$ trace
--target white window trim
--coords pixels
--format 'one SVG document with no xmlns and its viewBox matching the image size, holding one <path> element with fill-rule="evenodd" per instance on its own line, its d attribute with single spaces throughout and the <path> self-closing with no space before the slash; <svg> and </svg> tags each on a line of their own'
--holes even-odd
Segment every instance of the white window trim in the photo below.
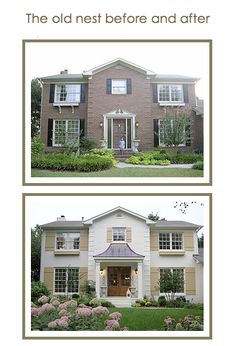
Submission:
<svg viewBox="0 0 236 346">
<path fill-rule="evenodd" d="M 126 243 L 126 231 L 126 227 L 113 227 L 112 230 L 112 243 Z M 124 237 L 125 235 L 124 239 L 125 238 L 124 240 L 114 240 L 113 231 L 116 229 L 124 229 Z"/>
<path fill-rule="evenodd" d="M 184 251 L 184 233 L 182 232 L 163 232 L 161 230 L 158 234 L 158 247 L 160 252 L 170 252 L 168 251 L 179 252 L 177 251 L 181 252 Z M 170 236 L 170 249 L 161 249 L 160 246 L 160 233 L 169 234 Z M 180 249 L 173 249 L 172 246 L 172 235 L 173 233 L 177 233 L 182 235 L 182 248 Z"/>
<path fill-rule="evenodd" d="M 80 131 L 80 119 L 53 119 L 53 128 L 52 145 L 54 147 L 62 147 L 62 144 L 55 144 L 55 122 L 58 121 L 65 121 L 66 123 L 66 127 L 65 134 L 67 133 L 68 127 L 68 121 L 77 121 L 78 123 L 78 137 L 79 139 Z"/>
<path fill-rule="evenodd" d="M 111 92 L 111 94 L 116 95 L 126 95 L 127 93 L 127 79 L 112 79 Z M 125 92 L 113 92 L 113 82 L 115 81 L 120 81 L 125 82 Z"/>
<path fill-rule="evenodd" d="M 56 106 L 78 106 L 80 104 L 81 98 L 81 84 L 73 83 L 64 83 L 58 84 L 60 83 L 56 84 L 55 83 L 54 97 L 54 101 L 53 105 Z M 63 85 L 78 85 L 80 88 L 79 96 L 79 100 L 77 101 L 63 101 L 57 100 L 57 88 Z"/>
<path fill-rule="evenodd" d="M 79 294 L 80 290 L 80 267 L 55 267 L 54 269 L 53 286 L 53 295 L 68 295 Z M 65 269 L 66 271 L 66 288 L 65 292 L 55 292 L 55 283 L 56 273 L 56 269 Z M 78 269 L 78 292 L 68 292 L 68 269 Z"/>
<path fill-rule="evenodd" d="M 164 84 L 158 84 L 157 86 L 158 102 L 160 106 L 185 106 L 184 97 L 183 89 L 183 85 L 181 84 L 166 84 L 162 83 Z M 181 88 L 181 100 L 177 101 L 172 101 L 171 98 L 171 87 L 173 86 L 180 86 Z M 168 86 L 169 90 L 169 101 L 164 101 L 160 100 L 160 89 L 163 85 Z"/>
<path fill-rule="evenodd" d="M 69 249 L 65 248 L 61 249 L 57 249 L 57 236 L 58 238 L 57 234 L 60 233 L 78 233 L 79 235 L 79 239 L 80 237 L 80 232 L 56 232 L 55 243 L 54 247 L 54 251 L 59 252 L 64 252 L 62 251 L 68 252 L 68 251 L 72 252 L 76 252 L 80 251 L 80 245 L 78 249 Z"/>
</svg>

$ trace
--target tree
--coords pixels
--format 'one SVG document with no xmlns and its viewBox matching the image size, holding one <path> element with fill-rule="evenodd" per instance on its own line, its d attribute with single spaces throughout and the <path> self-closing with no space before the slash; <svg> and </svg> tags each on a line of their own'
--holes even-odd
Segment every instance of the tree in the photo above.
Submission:
<svg viewBox="0 0 236 346">
<path fill-rule="evenodd" d="M 164 218 L 160 218 L 160 217 L 157 212 L 155 215 L 152 211 L 147 217 L 149 219 L 153 221 L 164 220 L 166 219 Z"/>
<path fill-rule="evenodd" d="M 200 248 L 204 248 L 204 235 L 203 232 L 199 238 L 198 236 L 198 247 Z"/>
<path fill-rule="evenodd" d="M 40 127 L 40 121 L 41 101 L 41 85 L 38 79 L 33 79 L 31 82 L 31 136 L 32 138 L 39 135 Z"/>
<path fill-rule="evenodd" d="M 34 281 L 39 281 L 40 279 L 40 267 L 41 247 L 41 240 L 42 230 L 40 226 L 39 225 L 35 225 L 37 226 L 33 229 L 31 229 L 31 280 Z"/>
<path fill-rule="evenodd" d="M 184 279 L 183 272 L 182 270 L 176 269 L 170 270 L 172 269 L 165 269 L 163 270 L 162 270 L 158 284 L 160 291 L 161 292 L 165 293 L 165 294 L 167 301 L 174 300 L 175 296 L 175 294 L 179 292 L 183 292 Z"/>
</svg>

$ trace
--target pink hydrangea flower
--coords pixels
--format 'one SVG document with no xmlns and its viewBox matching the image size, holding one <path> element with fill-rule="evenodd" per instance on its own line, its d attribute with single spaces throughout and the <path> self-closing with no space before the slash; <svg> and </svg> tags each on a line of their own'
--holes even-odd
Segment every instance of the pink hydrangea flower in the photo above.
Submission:
<svg viewBox="0 0 236 346">
<path fill-rule="evenodd" d="M 46 312 L 54 310 L 55 308 L 52 304 L 48 303 L 47 303 L 43 305 L 42 306 L 41 308 L 42 312 L 43 312 L 48 311 Z"/>
<path fill-rule="evenodd" d="M 106 326 L 111 328 L 112 329 L 118 329 L 120 326 L 118 321 L 116 320 L 106 320 L 105 323 Z"/>
<path fill-rule="evenodd" d="M 119 320 L 122 316 L 122 314 L 118 312 L 114 312 L 110 314 L 109 317 L 110 318 L 114 320 Z"/>
<path fill-rule="evenodd" d="M 41 313 L 41 308 L 33 307 L 31 309 L 31 316 L 34 317 L 35 317 L 39 316 L 42 312 Z"/>
<path fill-rule="evenodd" d="M 60 305 L 60 301 L 56 299 L 55 299 L 50 302 L 53 306 L 55 306 L 56 307 Z"/>
<path fill-rule="evenodd" d="M 63 309 L 59 311 L 58 315 L 60 316 L 64 316 L 68 314 L 67 310 L 65 309 Z"/>
<path fill-rule="evenodd" d="M 68 306 L 73 307 L 77 307 L 77 302 L 75 300 L 71 300 L 68 302 Z"/>
<path fill-rule="evenodd" d="M 105 307 L 101 306 L 97 306 L 99 307 L 96 307 L 92 309 L 93 314 L 104 315 L 108 314 L 109 312 L 109 310 Z"/>
<path fill-rule="evenodd" d="M 121 331 L 128 331 L 129 330 L 128 327 L 126 327 L 126 326 L 122 328 Z"/>
<path fill-rule="evenodd" d="M 59 311 L 60 310 L 66 309 L 68 305 L 67 302 L 63 302 L 65 303 L 61 303 L 58 307 Z"/>
<path fill-rule="evenodd" d="M 91 316 L 93 312 L 91 308 L 87 307 L 83 307 L 85 308 L 78 308 L 76 311 L 77 316 L 82 317 L 86 317 Z"/>
<path fill-rule="evenodd" d="M 48 328 L 55 329 L 57 326 L 57 322 L 56 321 L 52 321 L 48 323 Z"/>
<path fill-rule="evenodd" d="M 168 316 L 168 317 L 165 318 L 164 321 L 166 325 L 171 325 L 172 323 L 172 318 Z"/>
<path fill-rule="evenodd" d="M 63 319 L 59 319 L 57 322 L 58 326 L 60 326 L 66 328 L 68 327 L 68 321 L 67 320 L 62 318 Z"/>
</svg>

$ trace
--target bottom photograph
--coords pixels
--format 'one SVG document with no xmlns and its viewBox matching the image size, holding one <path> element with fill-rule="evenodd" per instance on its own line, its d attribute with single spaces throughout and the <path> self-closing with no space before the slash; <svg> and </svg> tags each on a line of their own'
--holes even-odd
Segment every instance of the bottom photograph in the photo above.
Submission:
<svg viewBox="0 0 236 346">
<path fill-rule="evenodd" d="M 115 195 L 36 194 L 23 194 L 23 338 L 145 338 L 211 338 L 211 194 Z"/>
</svg>

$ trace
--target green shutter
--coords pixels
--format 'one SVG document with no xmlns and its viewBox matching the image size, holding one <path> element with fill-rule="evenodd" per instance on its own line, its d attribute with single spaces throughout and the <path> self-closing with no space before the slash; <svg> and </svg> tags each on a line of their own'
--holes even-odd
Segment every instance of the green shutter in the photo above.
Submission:
<svg viewBox="0 0 236 346">
<path fill-rule="evenodd" d="M 51 147 L 52 146 L 53 130 L 53 119 L 48 119 L 48 133 L 47 146 Z"/>
<path fill-rule="evenodd" d="M 159 119 L 153 119 L 153 126 L 154 142 L 154 147 L 158 147 L 159 145 Z"/>
<path fill-rule="evenodd" d="M 55 84 L 50 84 L 49 99 L 49 103 L 53 103 L 54 102 L 55 88 Z"/>
<path fill-rule="evenodd" d="M 80 99 L 80 103 L 85 103 L 86 98 L 87 84 L 81 84 L 81 90 Z"/>
</svg>

